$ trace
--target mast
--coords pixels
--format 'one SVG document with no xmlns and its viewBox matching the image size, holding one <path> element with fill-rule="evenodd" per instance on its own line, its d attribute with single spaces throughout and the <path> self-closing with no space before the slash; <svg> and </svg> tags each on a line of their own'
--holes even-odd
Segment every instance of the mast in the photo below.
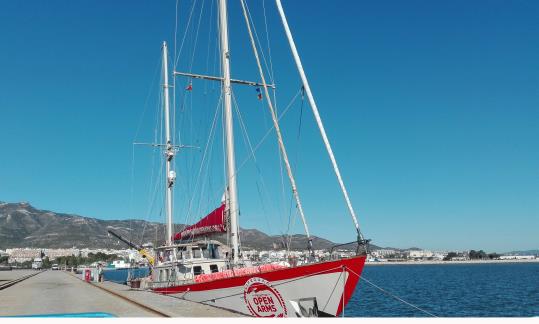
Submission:
<svg viewBox="0 0 539 324">
<path fill-rule="evenodd" d="M 239 258 L 238 221 L 238 204 L 236 180 L 236 170 L 234 150 L 233 118 L 232 114 L 231 95 L 230 62 L 230 58 L 228 37 L 227 5 L 226 0 L 219 0 L 219 9 L 220 33 L 221 51 L 222 71 L 223 75 L 222 88 L 224 100 L 224 116 L 226 144 L 226 170 L 228 182 L 228 206 L 230 221 L 230 226 L 229 231 L 231 238 L 233 260 L 233 264 L 237 263 Z"/>
<path fill-rule="evenodd" d="M 324 127 L 320 117 L 316 103 L 313 96 L 306 76 L 293 38 L 289 26 L 280 0 L 276 0 L 276 2 L 290 47 L 306 93 L 312 110 L 331 162 L 345 200 L 350 214 L 356 228 L 358 236 L 358 240 L 364 242 L 363 236 L 361 233 L 355 212 L 343 181 L 341 175 L 340 171 Z"/>
<path fill-rule="evenodd" d="M 162 59 L 163 64 L 162 68 L 163 74 L 163 92 L 164 108 L 165 130 L 166 141 L 165 145 L 166 169 L 166 201 L 167 231 L 166 245 L 172 245 L 173 226 L 172 221 L 172 190 L 176 176 L 175 171 L 171 170 L 172 159 L 173 159 L 175 153 L 174 148 L 171 142 L 170 127 L 169 87 L 168 80 L 168 51 L 166 42 L 163 42 L 162 51 L 163 58 Z"/>
</svg>

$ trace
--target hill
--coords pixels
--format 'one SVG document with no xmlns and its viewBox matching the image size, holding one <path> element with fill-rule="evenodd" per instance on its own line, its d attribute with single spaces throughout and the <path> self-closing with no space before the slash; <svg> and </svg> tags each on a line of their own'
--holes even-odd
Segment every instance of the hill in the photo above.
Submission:
<svg viewBox="0 0 539 324">
<path fill-rule="evenodd" d="M 165 230 L 165 224 L 140 220 L 104 220 L 37 209 L 26 202 L 16 203 L 6 203 L 0 202 L 0 249 L 19 247 L 50 248 L 70 248 L 74 246 L 78 248 L 111 248 L 116 249 L 125 248 L 124 244 L 110 237 L 106 229 L 111 229 L 134 242 L 139 243 L 151 242 L 155 244 L 162 244 Z M 267 249 L 280 248 L 284 246 L 285 239 L 280 236 L 270 236 L 256 229 L 241 229 L 240 239 L 244 248 Z M 307 245 L 306 235 L 296 234 L 291 236 L 291 249 L 304 249 Z M 337 244 L 323 238 L 313 237 L 313 245 L 315 249 L 327 249 Z M 213 237 L 222 242 L 226 242 L 226 236 L 223 234 Z M 175 224 L 175 231 L 180 230 L 185 225 Z"/>
</svg>

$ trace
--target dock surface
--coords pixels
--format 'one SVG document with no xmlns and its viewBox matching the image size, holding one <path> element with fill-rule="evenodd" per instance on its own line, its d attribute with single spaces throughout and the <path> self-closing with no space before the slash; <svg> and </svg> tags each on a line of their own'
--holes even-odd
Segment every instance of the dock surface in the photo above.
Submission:
<svg viewBox="0 0 539 324">
<path fill-rule="evenodd" d="M 55 271 L 47 270 L 0 291 L 0 316 L 17 316 L 85 313 L 107 313 L 117 317 L 234 317 L 242 315 L 229 311 L 154 293 L 148 291 L 132 290 L 127 286 L 109 282 L 99 283 L 86 283 L 73 274 L 62 271 Z M 38 272 L 33 270 L 0 271 L 0 284 Z"/>
</svg>

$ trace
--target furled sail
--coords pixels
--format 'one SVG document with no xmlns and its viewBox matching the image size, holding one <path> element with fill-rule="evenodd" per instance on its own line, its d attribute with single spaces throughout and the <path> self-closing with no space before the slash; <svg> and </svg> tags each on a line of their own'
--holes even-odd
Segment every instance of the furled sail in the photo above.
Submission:
<svg viewBox="0 0 539 324">
<path fill-rule="evenodd" d="M 187 227 L 180 232 L 176 233 L 172 238 L 176 241 L 187 239 L 203 235 L 214 233 L 226 232 L 225 207 L 224 202 L 221 206 L 214 210 L 195 224 Z"/>
</svg>

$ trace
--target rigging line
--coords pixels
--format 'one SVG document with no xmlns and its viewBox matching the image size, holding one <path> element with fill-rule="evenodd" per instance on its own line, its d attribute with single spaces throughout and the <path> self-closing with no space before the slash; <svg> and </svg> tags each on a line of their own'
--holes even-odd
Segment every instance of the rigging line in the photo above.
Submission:
<svg viewBox="0 0 539 324">
<path fill-rule="evenodd" d="M 285 185 L 283 167 L 283 157 L 279 148 L 279 143 L 277 143 L 277 148 L 279 159 L 278 161 L 279 165 L 280 174 L 281 188 L 281 193 L 282 213 L 280 213 L 280 216 L 281 226 L 284 224 L 283 218 L 286 212 L 286 205 L 285 207 L 286 198 Z M 293 200 L 293 196 L 292 194 L 292 198 Z"/>
<path fill-rule="evenodd" d="M 150 219 L 150 215 L 152 211 L 154 208 L 156 200 L 159 195 L 161 186 L 160 187 L 160 183 L 159 179 L 162 177 L 163 173 L 162 168 L 158 168 L 159 172 L 159 173 L 156 178 L 155 176 L 154 178 L 155 162 L 155 158 L 153 158 L 152 161 L 152 168 L 151 166 L 152 174 L 150 178 L 151 180 L 150 186 L 148 186 L 149 192 L 148 196 L 149 198 L 149 205 L 147 210 L 145 219 L 148 220 Z M 143 238 L 144 234 L 145 229 L 143 229 L 142 234 Z"/>
<path fill-rule="evenodd" d="M 159 70 L 160 63 L 160 59 L 158 59 L 155 67 L 153 76 L 150 87 L 147 94 L 144 105 L 144 109 L 139 121 L 135 134 L 133 138 L 133 142 L 135 142 L 137 138 L 140 131 L 143 120 L 149 105 L 148 104 L 150 97 L 156 81 Z M 134 170 L 135 166 L 134 153 L 135 155 L 134 149 L 134 145 L 132 148 L 131 182 L 130 199 L 129 206 L 130 204 L 130 213 L 133 214 L 133 210 L 134 188 L 134 179 L 135 175 Z M 130 224 L 130 228 L 132 227 Z"/>
<path fill-rule="evenodd" d="M 214 0 L 212 0 L 210 6 L 210 14 L 208 32 L 208 38 L 207 42 L 208 46 L 207 49 L 206 66 L 205 71 L 210 75 L 215 75 L 209 73 L 209 63 L 211 44 L 211 39 L 213 23 L 213 15 L 214 9 L 213 11 L 214 5 Z M 204 94 L 208 94 L 207 93 L 208 82 L 204 82 Z"/>
<path fill-rule="evenodd" d="M 220 43 L 219 39 L 220 29 L 219 16 L 217 13 L 215 16 L 216 22 L 216 32 L 214 36 L 215 38 L 215 48 L 214 52 L 212 72 L 211 75 L 216 75 L 218 74 L 217 70 L 217 66 L 219 66 L 219 72 L 221 69 L 221 60 L 218 59 L 218 55 L 220 52 Z M 212 91 L 215 91 L 217 84 L 216 82 L 212 82 Z M 217 12 L 217 7 L 216 10 Z"/>
<path fill-rule="evenodd" d="M 251 152 L 257 173 L 260 179 L 263 188 L 267 193 L 267 187 L 259 165 L 256 158 L 255 152 L 253 151 L 253 147 L 245 124 L 236 99 L 234 92 L 232 92 L 232 97 L 235 109 L 239 119 L 243 137 L 245 141 Z M 264 215 L 269 228 L 268 216 L 266 212 L 264 206 L 263 208 Z M 261 196 L 261 201 L 263 200 Z M 269 193 L 267 196 L 269 197 Z M 258 189 L 258 182 L 257 187 Z M 259 193 L 260 195 L 260 190 Z"/>
<path fill-rule="evenodd" d="M 364 281 L 372 286 L 377 289 L 391 297 L 403 303 L 424 313 L 432 317 L 439 317 L 432 313 L 417 306 L 409 302 L 408 302 L 394 294 L 380 287 L 373 283 L 364 276 L 365 275 L 361 276 L 352 270 L 348 268 L 346 269 L 359 278 L 359 279 Z"/>
<path fill-rule="evenodd" d="M 198 209 L 198 214 L 200 215 L 202 214 L 202 210 L 206 211 L 215 209 L 215 202 L 214 198 L 215 198 L 213 186 L 213 178 L 210 174 L 210 161 L 213 157 L 215 138 L 215 133 L 210 146 L 208 161 L 206 165 L 206 176 L 202 178 L 207 180 L 203 184 L 199 200 Z M 222 191 L 220 189 L 218 194 L 219 200 L 222 195 Z M 203 197 L 207 198 L 203 201 Z M 209 194 L 202 194 L 206 192 Z"/>
<path fill-rule="evenodd" d="M 274 129 L 275 125 L 272 125 L 266 132 L 264 135 L 254 148 L 254 152 L 256 152 L 271 133 Z M 278 120 L 279 121 L 283 118 L 292 106 L 294 102 L 297 98 L 301 92 L 301 88 L 292 99 L 291 101 L 281 114 L 279 115 Z M 239 172 L 246 163 L 251 159 L 252 155 L 250 153 L 242 162 L 238 168 L 237 167 L 236 173 L 240 173 Z"/>
<path fill-rule="evenodd" d="M 176 143 L 176 123 L 177 119 L 176 117 L 177 107 L 177 103 L 176 99 L 177 95 L 176 84 L 177 82 L 175 77 L 173 75 L 172 80 L 172 104 L 173 114 L 172 141 Z M 175 16 L 174 39 L 174 52 L 172 61 L 168 56 L 168 62 L 173 62 L 173 71 L 175 71 L 177 66 L 177 62 L 175 60 L 177 52 L 177 40 L 178 18 L 178 14 L 179 0 L 176 0 Z M 177 143 L 181 145 L 182 143 L 180 134 L 178 134 L 178 139 Z M 176 160 L 172 160 L 173 168 L 176 169 Z M 169 56 L 172 54 L 168 53 L 166 54 Z"/>
<path fill-rule="evenodd" d="M 203 11 L 204 13 L 204 8 L 205 0 L 202 0 L 202 2 L 199 17 L 196 31 L 191 60 L 189 70 L 189 72 L 192 72 L 192 68 L 194 61 L 196 50 L 198 42 L 198 39 L 200 28 L 202 17 Z"/>
<path fill-rule="evenodd" d="M 174 59 L 176 58 L 177 52 L 177 39 L 178 21 L 178 14 L 179 0 L 176 0 L 175 15 L 175 19 L 174 38 Z M 173 66 L 174 66 L 174 70 L 176 70 L 176 61 Z"/>
<path fill-rule="evenodd" d="M 175 59 L 177 54 L 177 41 L 178 19 L 178 14 L 179 0 L 176 0 L 175 15 L 174 39 L 174 60 L 171 60 L 174 62 L 173 67 L 173 71 L 176 71 L 176 63 Z M 173 99 L 172 97 L 173 102 L 172 104 L 174 112 L 174 123 L 176 120 L 176 116 L 175 116 L 177 104 L 176 106 L 176 79 L 177 78 L 173 77 Z M 178 134 L 178 142 L 181 146 L 181 138 Z M 175 130 L 175 124 L 174 126 L 173 137 L 177 136 L 176 135 Z"/>
<path fill-rule="evenodd" d="M 302 86 L 302 92 L 300 110 L 300 111 L 297 136 L 297 142 L 296 147 L 297 145 L 296 157 L 294 163 L 294 168 L 297 170 L 299 163 L 299 154 L 300 150 L 302 122 L 303 110 L 305 101 L 304 100 L 304 89 Z M 290 227 L 290 219 L 292 215 L 292 196 L 290 200 L 289 215 L 289 229 Z M 293 226 L 295 226 L 295 220 L 297 216 L 296 212 L 293 222 L 294 222 Z"/>
<path fill-rule="evenodd" d="M 194 11 L 194 9 L 196 6 L 196 0 L 194 0 L 191 9 L 188 20 L 187 24 L 182 40 L 179 51 L 178 52 L 174 62 L 174 66 L 177 66 L 178 61 L 183 49 L 183 48 L 186 38 L 190 25 L 192 16 Z"/>
<path fill-rule="evenodd" d="M 235 109 L 237 114 L 239 118 L 240 124 L 243 132 L 244 130 L 244 135 L 247 139 L 247 143 L 249 147 L 256 167 L 258 171 L 260 171 L 253 148 L 249 137 L 247 131 L 247 129 L 244 122 L 240 111 L 239 110 L 238 104 L 235 97 L 234 93 L 232 93 L 232 97 Z"/>
<path fill-rule="evenodd" d="M 265 206 L 263 198 L 263 194 L 259 185 L 258 181 L 257 180 L 256 184 L 258 195 L 261 203 L 263 214 L 264 212 L 266 224 L 268 228 L 270 233 L 273 233 L 272 228 L 270 224 L 269 219 L 267 216 L 268 213 L 267 210 L 266 206 Z"/>
<path fill-rule="evenodd" d="M 154 141 L 156 144 L 157 140 L 157 131 L 160 118 L 160 111 L 161 107 L 160 103 L 161 99 L 161 93 L 159 92 L 157 97 L 157 101 L 156 106 L 158 107 L 157 109 L 157 113 L 155 117 L 154 134 Z M 154 168 L 153 168 L 155 161 L 154 157 L 153 159 L 152 157 L 152 166 L 151 173 L 150 182 L 153 180 Z M 153 79 L 151 88 L 153 88 L 156 78 L 157 80 L 157 75 L 154 75 L 154 81 Z M 146 214 L 145 219 L 148 219 L 150 214 L 150 209 Z M 133 160 L 134 158 L 135 147 L 133 143 Z M 159 70 L 159 64 L 156 66 L 156 72 L 160 71 Z M 134 185 L 134 168 L 133 171 L 133 179 L 132 177 L 133 183 L 133 187 Z M 149 95 L 151 92 L 150 90 L 146 99 L 149 100 Z M 138 136 L 138 131 L 140 130 L 137 130 L 137 134 L 135 136 L 135 141 Z M 151 192 L 152 191 L 148 192 L 148 196 L 151 197 Z M 158 63 L 160 63 L 160 60 L 158 60 Z M 145 112 L 147 108 L 147 106 L 146 105 Z M 151 186 L 147 188 L 151 189 Z M 134 165 L 134 160 L 133 162 L 133 167 Z M 130 227 L 131 229 L 131 225 L 130 223 Z M 142 123 L 142 118 L 141 121 Z"/>
<path fill-rule="evenodd" d="M 244 16 L 251 42 L 252 48 L 257 64 L 265 95 L 268 107 L 270 111 L 275 128 L 280 149 L 282 153 L 291 187 L 296 201 L 297 207 L 300 213 L 304 226 L 305 232 L 309 240 L 309 245 L 308 247 L 311 253 L 314 253 L 312 246 L 312 239 L 310 238 L 310 234 L 297 188 L 294 176 L 289 162 L 287 153 L 277 119 L 277 115 L 273 107 L 269 92 L 256 46 L 250 26 L 249 19 L 247 14 L 244 0 L 240 1 L 243 10 Z"/>
<path fill-rule="evenodd" d="M 296 201 L 296 206 L 301 217 L 308 240 L 308 248 L 312 256 L 314 256 L 314 252 L 308 226 L 304 212 L 294 176 L 289 161 L 287 151 L 284 145 L 284 143 L 277 118 L 277 114 L 273 107 L 260 60 L 248 17 L 244 0 L 240 1 L 242 7 L 244 16 L 251 42 L 253 52 L 257 63 L 260 76 L 264 89 L 264 91 L 268 107 L 271 113 L 272 120 L 274 124 L 280 151 L 281 151 L 283 160 L 285 164 L 293 195 Z"/>
<path fill-rule="evenodd" d="M 277 120 L 280 121 L 288 112 L 293 105 L 298 96 L 301 94 L 301 87 L 299 90 L 290 101 Z M 266 132 L 255 146 L 253 151 L 256 152 L 272 132 L 275 125 L 272 125 Z M 232 176 L 238 175 L 243 168 L 252 158 L 252 154 L 249 153 L 241 163 L 236 169 L 236 173 Z M 223 162 L 223 172 L 227 171 L 226 170 L 226 163 Z M 225 183 L 225 190 L 226 188 L 226 179 L 224 179 L 224 175 L 227 173 L 223 173 L 223 183 Z M 225 153 L 224 148 L 224 138 L 223 139 L 223 157 Z M 222 133 L 223 137 L 224 135 L 224 130 L 223 128 Z"/>
<path fill-rule="evenodd" d="M 148 107 L 148 103 L 152 92 L 154 88 L 155 84 L 159 71 L 161 61 L 162 60 L 158 59 L 156 65 L 154 69 L 154 72 L 150 87 L 149 89 L 145 100 L 143 113 L 140 118 L 139 121 L 136 132 L 135 133 L 134 140 L 135 142 L 137 138 L 145 115 Z"/>
<path fill-rule="evenodd" d="M 270 63 L 270 73 L 271 71 L 270 78 L 272 83 L 275 84 L 274 74 L 273 67 L 271 50 L 269 33 L 267 21 L 265 3 L 266 0 L 263 0 L 262 3 L 263 10 L 264 20 L 266 35 L 267 44 L 269 61 Z"/>
<path fill-rule="evenodd" d="M 131 176 L 130 183 L 131 181 L 130 188 L 130 199 L 129 203 L 130 215 L 132 219 L 134 213 L 133 210 L 134 187 L 135 169 L 135 146 L 136 145 L 132 144 L 132 150 L 131 169 Z"/>
<path fill-rule="evenodd" d="M 275 79 L 272 60 L 271 47 L 270 42 L 269 31 L 267 21 L 266 9 L 265 4 L 265 0 L 262 1 L 265 31 L 266 35 L 266 40 L 270 65 L 269 70 L 270 75 L 270 79 L 273 84 L 276 84 Z M 281 179 L 281 185 L 282 203 L 283 213 L 281 217 L 281 224 L 283 224 L 283 217 L 286 212 L 285 200 L 284 177 L 282 165 L 282 162 L 279 151 L 279 164 Z M 276 89 L 273 89 L 273 98 L 275 109 L 278 113 L 278 106 L 277 102 Z M 253 27 L 258 40 L 258 36 L 256 33 L 256 29 L 254 25 Z M 266 67 L 267 69 L 267 64 L 265 60 Z"/>
<path fill-rule="evenodd" d="M 160 159 L 154 155 L 151 161 L 151 167 L 150 184 L 148 187 L 148 207 L 145 219 L 149 219 L 151 212 L 153 208 L 153 204 L 157 196 L 159 181 L 162 175 L 162 169 L 158 167 L 159 173 L 157 178 L 154 177 L 156 168 L 155 169 L 156 160 Z M 161 116 L 163 111 L 163 108 L 161 104 L 162 96 L 161 92 L 159 92 L 157 100 L 157 106 L 155 119 L 154 134 L 154 142 L 157 143 L 158 141 L 158 133 L 160 128 L 162 129 L 162 120 Z M 161 121 L 161 128 L 159 125 Z M 155 186 L 154 190 L 151 188 Z"/>
<path fill-rule="evenodd" d="M 392 293 L 376 285 L 367 279 L 363 276 L 361 279 L 382 292 L 395 299 L 405 304 L 422 312 L 432 317 L 439 317 L 432 313 L 417 306 L 411 303 L 406 301 Z"/>
<path fill-rule="evenodd" d="M 189 219 L 194 198 L 195 194 L 200 178 L 204 164 L 207 154 L 208 148 L 210 144 L 212 138 L 215 133 L 214 131 L 215 129 L 218 112 L 223 109 L 220 109 L 222 98 L 222 94 L 218 101 L 215 111 L 214 116 L 210 130 L 210 134 L 208 134 L 208 139 L 204 151 L 203 156 L 197 176 L 195 183 L 195 187 L 194 187 L 192 196 L 189 200 L 188 206 L 188 210 L 186 216 L 186 225 Z"/>
<path fill-rule="evenodd" d="M 202 180 L 202 185 L 200 191 L 200 195 L 198 200 L 197 207 L 196 211 L 198 215 L 202 214 L 202 202 L 204 194 L 205 191 L 206 193 L 206 187 L 211 177 L 203 177 L 201 173 L 200 178 L 200 179 L 204 179 L 205 178 L 209 180 L 207 181 Z M 209 162 L 213 153 L 213 146 L 215 138 L 215 132 L 213 132 L 210 143 L 208 144 L 209 146 L 209 150 L 207 154 L 207 160 L 205 173 L 208 174 L 210 173 L 210 164 Z M 210 211 L 214 209 L 214 205 L 212 209 L 211 207 L 207 209 L 206 210 L 206 211 L 210 210 Z M 205 205 L 208 207 L 209 203 Z M 208 198 L 209 200 L 209 194 L 208 196 L 207 194 Z"/>
<path fill-rule="evenodd" d="M 256 44 L 257 42 L 259 49 L 260 47 L 260 52 L 267 72 L 269 73 L 270 72 L 264 52 L 262 49 L 261 43 L 259 39 L 254 21 L 251 16 L 251 14 L 247 4 L 245 0 L 240 2 L 244 3 L 250 25 L 251 25 L 254 32 L 254 35 L 256 39 Z M 273 80 L 270 74 L 270 79 L 273 84 Z"/>
<path fill-rule="evenodd" d="M 343 275 L 344 271 L 341 271 L 339 274 L 339 276 L 336 281 L 331 293 L 327 300 L 325 306 L 320 310 L 325 311 L 337 287 L 340 280 Z M 344 288 L 343 290 L 343 297 L 344 295 Z M 344 308 L 343 309 L 344 311 Z"/>
</svg>

